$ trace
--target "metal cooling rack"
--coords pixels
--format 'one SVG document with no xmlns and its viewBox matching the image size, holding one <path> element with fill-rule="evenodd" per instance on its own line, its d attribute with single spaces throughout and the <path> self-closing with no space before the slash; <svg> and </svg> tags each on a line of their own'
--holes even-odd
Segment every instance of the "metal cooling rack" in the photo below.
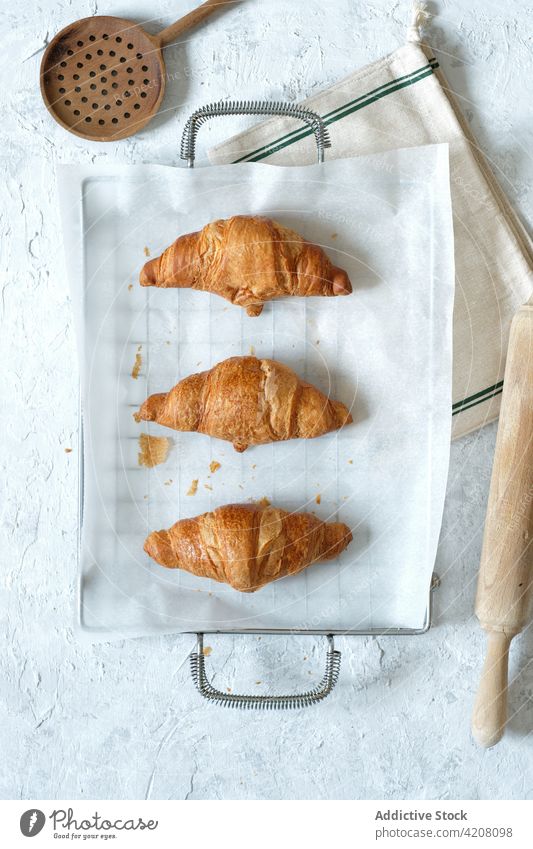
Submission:
<svg viewBox="0 0 533 849">
<path fill-rule="evenodd" d="M 190 667 L 193 680 L 198 692 L 207 700 L 220 706 L 247 709 L 295 709 L 317 704 L 329 695 L 338 681 L 341 662 L 341 652 L 335 649 L 334 636 L 416 636 L 424 634 L 430 629 L 433 619 L 433 593 L 440 583 L 437 575 L 433 574 L 428 593 L 424 624 L 419 628 L 408 628 L 396 627 L 365 630 L 361 629 L 216 629 L 199 632 L 189 631 L 184 633 L 196 633 L 196 645 L 190 656 Z M 258 635 L 297 635 L 326 636 L 327 648 L 324 676 L 316 687 L 298 694 L 262 695 L 236 694 L 222 691 L 213 686 L 206 673 L 203 639 L 205 634 Z M 180 157 L 187 162 L 188 167 L 193 168 L 196 156 L 196 143 L 199 130 L 210 118 L 238 115 L 281 116 L 294 118 L 303 122 L 312 130 L 317 148 L 318 163 L 324 162 L 325 149 L 331 147 L 328 131 L 321 117 L 316 113 L 297 105 L 275 102 L 249 101 L 230 101 L 210 104 L 195 111 L 186 122 L 181 141 Z M 79 458 L 79 513 L 78 558 L 81 559 L 81 526 L 83 519 L 84 470 L 83 465 L 83 419 L 80 405 L 79 418 Z M 83 625 L 82 593 L 78 590 L 78 624 Z M 137 404 L 128 405 L 137 408 Z"/>
</svg>

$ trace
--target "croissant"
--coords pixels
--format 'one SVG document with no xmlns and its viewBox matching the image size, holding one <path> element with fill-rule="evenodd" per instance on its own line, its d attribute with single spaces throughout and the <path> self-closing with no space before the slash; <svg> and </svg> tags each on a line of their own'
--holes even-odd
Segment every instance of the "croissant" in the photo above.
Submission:
<svg viewBox="0 0 533 849">
<path fill-rule="evenodd" d="M 153 421 L 179 431 L 195 431 L 232 442 L 235 450 L 242 452 L 249 446 L 296 438 L 312 438 L 340 428 L 354 420 L 344 404 L 329 399 L 315 387 L 303 381 L 289 368 L 276 361 L 247 356 L 226 359 L 207 371 L 191 375 L 178 383 L 169 392 L 151 395 L 142 405 L 135 417 L 137 421 Z"/>
<path fill-rule="evenodd" d="M 289 513 L 281 509 L 250 504 L 230 504 L 191 519 L 182 519 L 167 530 L 154 531 L 145 539 L 144 550 L 159 564 L 168 568 L 178 568 L 206 578 L 225 583 L 242 592 L 253 592 L 268 583 L 284 576 L 296 574 L 318 560 L 329 560 L 338 556 L 352 540 L 352 534 L 344 523 L 325 523 L 309 513 Z"/>
<path fill-rule="evenodd" d="M 250 316 L 260 315 L 265 301 L 286 296 L 328 296 L 349 294 L 353 290 L 346 271 L 332 265 L 322 248 L 308 242 L 297 233 L 270 219 L 258 216 L 235 216 L 207 224 L 201 231 L 181 236 L 159 256 L 146 263 L 140 274 L 141 286 L 191 288 L 214 293 L 246 309 Z"/>
</svg>

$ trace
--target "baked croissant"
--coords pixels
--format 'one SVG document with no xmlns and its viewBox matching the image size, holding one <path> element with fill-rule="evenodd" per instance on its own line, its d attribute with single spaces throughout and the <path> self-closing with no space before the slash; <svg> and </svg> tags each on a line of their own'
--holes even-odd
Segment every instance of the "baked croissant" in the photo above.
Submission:
<svg viewBox="0 0 533 849">
<path fill-rule="evenodd" d="M 242 592 L 253 592 L 268 583 L 284 576 L 296 574 L 318 560 L 329 560 L 338 556 L 352 540 L 350 529 L 343 523 L 325 523 L 309 513 L 289 513 L 281 509 L 250 504 L 230 504 L 191 519 L 183 519 L 175 523 L 170 529 L 152 532 L 146 539 L 144 549 L 156 562 L 168 568 L 178 568 L 206 578 L 225 583 Z"/>
<path fill-rule="evenodd" d="M 241 453 L 249 446 L 296 438 L 312 438 L 340 428 L 354 420 L 344 404 L 329 399 L 315 387 L 303 381 L 289 368 L 276 361 L 247 356 L 228 358 L 207 371 L 191 375 L 178 383 L 169 392 L 151 395 L 142 405 L 135 417 L 137 421 L 153 421 L 179 431 L 195 431 L 232 442 L 235 449 Z"/>
<path fill-rule="evenodd" d="M 250 316 L 260 315 L 265 301 L 286 296 L 328 296 L 349 294 L 353 290 L 346 271 L 332 265 L 322 248 L 308 242 L 295 232 L 270 219 L 258 216 L 235 216 L 207 224 L 201 231 L 181 236 L 159 256 L 146 263 L 140 274 L 140 284 L 144 286 L 191 288 L 219 295 L 233 303 L 246 308 Z"/>
</svg>

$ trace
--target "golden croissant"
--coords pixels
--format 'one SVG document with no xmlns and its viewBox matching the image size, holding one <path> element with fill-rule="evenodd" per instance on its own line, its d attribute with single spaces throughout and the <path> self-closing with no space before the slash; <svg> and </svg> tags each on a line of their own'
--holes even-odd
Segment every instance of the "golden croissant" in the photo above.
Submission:
<svg viewBox="0 0 533 849">
<path fill-rule="evenodd" d="M 154 531 L 146 539 L 144 549 L 156 562 L 168 568 L 178 568 L 206 578 L 225 583 L 242 592 L 253 592 L 268 583 L 284 576 L 296 574 L 315 562 L 336 558 L 352 540 L 350 529 L 341 522 L 325 523 L 309 513 L 289 513 L 281 509 L 250 504 L 230 504 L 191 519 L 182 519 L 167 530 Z"/>
<path fill-rule="evenodd" d="M 354 421 L 349 411 L 342 403 L 329 399 L 315 387 L 299 378 L 290 368 L 276 361 L 248 356 L 227 359 L 207 371 L 191 375 L 178 383 L 169 392 L 151 395 L 142 405 L 135 417 L 137 421 L 153 421 L 176 430 L 198 432 L 232 442 L 237 451 L 242 452 L 249 446 L 296 438 L 312 438 L 340 428 Z"/>
<path fill-rule="evenodd" d="M 159 256 L 146 263 L 140 274 L 140 284 L 144 286 L 191 288 L 216 294 L 246 309 L 250 316 L 260 315 L 265 301 L 286 296 L 322 296 L 345 295 L 351 293 L 352 287 L 346 272 L 332 264 L 322 248 L 307 241 L 297 233 L 268 218 L 257 216 L 235 216 L 209 223 L 200 231 L 181 236 Z"/>
</svg>

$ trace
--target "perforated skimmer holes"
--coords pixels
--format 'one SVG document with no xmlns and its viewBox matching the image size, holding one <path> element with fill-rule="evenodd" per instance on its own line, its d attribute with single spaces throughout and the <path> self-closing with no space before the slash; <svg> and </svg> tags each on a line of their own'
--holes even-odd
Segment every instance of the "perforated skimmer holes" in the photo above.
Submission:
<svg viewBox="0 0 533 849">
<path fill-rule="evenodd" d="M 104 136 L 129 135 L 155 108 L 161 89 L 161 64 L 158 50 L 140 30 L 129 36 L 128 30 L 116 34 L 109 32 L 98 33 L 88 31 L 84 37 L 80 36 L 81 25 L 76 33 L 72 32 L 62 38 L 52 52 L 44 72 L 44 87 L 51 107 L 62 123 L 84 135 Z"/>
</svg>

